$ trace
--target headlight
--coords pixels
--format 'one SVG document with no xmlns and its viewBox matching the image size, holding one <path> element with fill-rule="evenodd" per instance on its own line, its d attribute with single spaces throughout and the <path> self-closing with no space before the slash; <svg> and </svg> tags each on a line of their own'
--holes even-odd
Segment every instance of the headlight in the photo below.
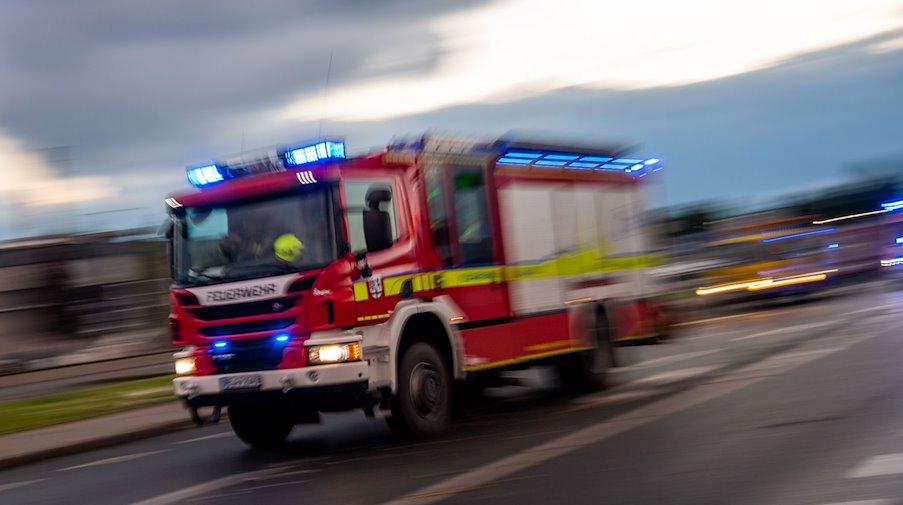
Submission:
<svg viewBox="0 0 903 505">
<path fill-rule="evenodd" d="M 196 365 L 194 357 L 185 357 L 176 359 L 175 364 L 175 368 L 177 375 L 190 375 L 196 372 Z"/>
<path fill-rule="evenodd" d="M 309 364 L 314 365 L 321 364 L 336 363 L 361 360 L 362 355 L 360 343 L 346 343 L 342 344 L 316 345 L 308 347 L 309 357 Z"/>
</svg>

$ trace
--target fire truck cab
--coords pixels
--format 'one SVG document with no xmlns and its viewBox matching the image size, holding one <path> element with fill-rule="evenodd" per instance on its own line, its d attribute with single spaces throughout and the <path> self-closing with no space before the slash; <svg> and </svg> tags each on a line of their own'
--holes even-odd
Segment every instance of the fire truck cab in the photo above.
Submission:
<svg viewBox="0 0 903 505">
<path fill-rule="evenodd" d="M 656 339 L 664 330 L 645 273 L 657 260 L 648 251 L 642 218 L 641 187 L 662 167 L 658 159 L 629 158 L 623 149 L 604 146 L 564 146 L 510 139 L 483 141 L 426 136 L 391 144 L 387 149 L 347 158 L 342 140 L 325 140 L 282 149 L 253 163 L 212 163 L 188 168 L 188 179 L 198 189 L 166 199 L 172 224 L 170 246 L 173 277 L 170 324 L 177 375 L 173 387 L 198 424 L 205 421 L 198 409 L 212 406 L 214 421 L 225 406 L 236 435 L 251 446 L 263 448 L 282 444 L 295 424 L 318 422 L 320 412 L 361 409 L 370 417 L 385 417 L 394 431 L 405 436 L 426 437 L 442 432 L 450 422 L 458 385 L 506 369 L 554 363 L 566 388 L 603 388 L 618 343 Z"/>
</svg>

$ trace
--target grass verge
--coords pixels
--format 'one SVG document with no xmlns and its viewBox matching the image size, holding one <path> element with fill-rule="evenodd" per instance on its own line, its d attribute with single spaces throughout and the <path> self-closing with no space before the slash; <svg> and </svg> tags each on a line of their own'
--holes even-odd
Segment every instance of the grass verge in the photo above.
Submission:
<svg viewBox="0 0 903 505">
<path fill-rule="evenodd" d="M 0 404 L 0 434 L 5 434 L 86 419 L 173 401 L 172 381 L 173 375 L 145 380 L 66 393 L 57 394 Z"/>
</svg>

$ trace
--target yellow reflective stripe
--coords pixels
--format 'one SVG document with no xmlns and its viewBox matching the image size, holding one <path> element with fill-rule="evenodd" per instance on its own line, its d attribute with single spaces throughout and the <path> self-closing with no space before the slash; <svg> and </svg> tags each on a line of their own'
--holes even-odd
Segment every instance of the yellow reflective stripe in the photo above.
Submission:
<svg viewBox="0 0 903 505">
<path fill-rule="evenodd" d="M 475 372 L 514 365 L 527 362 L 534 360 L 583 351 L 592 350 L 592 348 L 586 347 L 582 347 L 578 348 L 573 348 L 554 351 L 508 360 L 493 363 L 465 368 L 465 371 L 470 372 Z"/>
<path fill-rule="evenodd" d="M 506 280 L 511 281 L 531 280 L 560 277 L 566 277 L 628 271 L 649 268 L 663 263 L 663 257 L 656 255 L 646 255 L 627 258 L 619 258 L 607 259 L 598 257 L 593 253 L 587 252 L 578 254 L 561 256 L 544 262 L 525 265 L 513 265 L 506 267 L 505 274 Z"/>
<path fill-rule="evenodd" d="M 353 285 L 354 295 L 355 301 L 364 301 L 369 298 L 369 294 L 367 285 L 366 281 L 362 282 L 358 282 Z"/>
<path fill-rule="evenodd" d="M 614 342 L 620 342 L 635 341 L 651 339 L 657 336 L 653 334 L 647 334 L 649 335 L 628 336 L 615 339 Z"/>
<path fill-rule="evenodd" d="M 496 267 L 467 268 L 463 269 L 451 269 L 440 272 L 443 288 L 466 287 L 479 286 L 503 282 L 503 267 Z"/>
<path fill-rule="evenodd" d="M 383 278 L 385 296 L 390 297 L 399 296 L 405 282 L 411 280 L 414 293 L 436 289 L 440 278 L 442 289 L 482 286 L 509 281 L 508 282 L 620 272 L 649 268 L 663 263 L 662 256 L 652 255 L 610 259 L 599 258 L 593 251 L 575 254 L 569 254 L 538 263 L 517 265 L 446 269 L 422 274 L 409 274 Z M 354 301 L 365 301 L 369 299 L 369 291 L 366 280 L 354 282 Z"/>
<path fill-rule="evenodd" d="M 415 275 L 412 282 L 412 286 L 415 293 L 424 291 L 424 284 L 428 284 L 428 280 L 424 282 L 425 280 L 423 275 Z"/>
<path fill-rule="evenodd" d="M 553 342 L 525 347 L 523 349 L 524 352 L 546 351 L 548 350 L 557 349 L 561 347 L 566 347 L 571 344 L 571 340 L 562 340 Z"/>
<path fill-rule="evenodd" d="M 413 275 L 404 275 L 395 277 L 385 278 L 383 281 L 385 293 L 386 296 L 397 296 L 401 294 L 402 288 L 405 282 L 412 279 Z"/>
<path fill-rule="evenodd" d="M 369 321 L 373 320 L 386 319 L 391 317 L 391 314 L 376 314 L 378 315 L 363 316 L 357 317 L 357 321 L 361 322 L 364 321 Z"/>
<path fill-rule="evenodd" d="M 548 262 L 526 265 L 516 265 L 506 267 L 505 277 L 509 281 L 514 281 L 558 277 L 557 269 L 553 262 Z"/>
</svg>

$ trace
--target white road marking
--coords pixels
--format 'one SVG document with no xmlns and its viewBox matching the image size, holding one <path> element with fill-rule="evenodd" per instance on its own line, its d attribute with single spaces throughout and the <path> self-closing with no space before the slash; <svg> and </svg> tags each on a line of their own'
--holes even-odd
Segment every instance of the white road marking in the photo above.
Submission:
<svg viewBox="0 0 903 505">
<path fill-rule="evenodd" d="M 699 320 L 683 322 L 674 324 L 673 326 L 676 327 L 690 326 L 722 321 L 748 316 L 751 315 L 748 313 L 742 313 L 736 314 L 716 317 Z"/>
<path fill-rule="evenodd" d="M 225 498 L 239 496 L 263 489 L 295 485 L 311 482 L 308 478 L 307 480 L 296 480 L 285 482 L 249 487 L 232 492 L 201 496 L 197 496 L 187 500 L 186 503 L 195 503 L 203 501 L 220 501 Z"/>
<path fill-rule="evenodd" d="M 652 389 L 644 389 L 642 390 L 626 391 L 615 393 L 603 393 L 587 396 L 573 400 L 572 403 L 579 405 L 568 410 L 567 412 L 613 405 L 647 398 L 661 394 L 662 390 Z"/>
<path fill-rule="evenodd" d="M 742 312 L 726 315 L 691 321 L 686 321 L 672 325 L 676 327 L 690 326 L 725 321 L 740 318 L 758 319 L 764 317 L 772 318 L 778 315 L 790 313 L 795 311 L 795 309 L 771 309 L 767 310 L 758 310 L 746 312 Z"/>
<path fill-rule="evenodd" d="M 857 315 L 872 312 L 882 312 L 887 310 L 887 309 L 895 307 L 896 304 L 892 304 L 890 305 L 886 305 L 870 307 L 844 313 L 841 315 L 848 316 L 853 315 Z"/>
<path fill-rule="evenodd" d="M 40 482 L 47 480 L 45 477 L 41 479 L 37 479 L 6 484 L 0 485 L 0 492 L 6 491 L 22 487 Z"/>
<path fill-rule="evenodd" d="M 873 499 L 871 500 L 848 501 L 844 502 L 835 502 L 823 504 L 824 505 L 890 505 L 897 502 L 892 499 Z"/>
<path fill-rule="evenodd" d="M 730 339 L 730 342 L 734 342 L 743 341 L 749 339 L 757 338 L 777 334 L 786 331 L 786 330 L 782 328 L 780 329 L 775 329 L 759 332 Z"/>
<path fill-rule="evenodd" d="M 138 459 L 144 457 L 170 451 L 168 450 L 157 450 L 155 451 L 151 451 L 131 454 L 109 458 L 88 463 L 73 466 L 57 470 L 57 472 L 68 471 L 79 469 L 112 464 Z"/>
<path fill-rule="evenodd" d="M 636 363 L 628 366 L 620 367 L 616 370 L 622 371 L 649 368 L 656 366 L 678 362 L 721 352 L 721 349 L 713 349 L 704 351 L 690 352 L 674 355 L 666 356 L 649 360 Z"/>
<path fill-rule="evenodd" d="M 895 454 L 888 454 L 871 457 L 865 460 L 848 472 L 846 477 L 851 478 L 859 478 L 899 474 L 903 473 L 903 453 L 897 453 Z"/>
<path fill-rule="evenodd" d="M 739 369 L 716 380 L 660 400 L 542 444 L 508 456 L 388 502 L 382 505 L 427 505 L 456 494 L 465 493 L 518 472 L 655 421 L 669 415 L 674 414 L 764 380 L 769 376 L 751 376 L 749 371 L 773 366 L 775 361 L 781 364 L 784 372 L 813 361 L 828 354 L 803 354 L 797 351 L 792 359 L 783 359 L 779 354 L 750 366 Z M 872 334 L 837 348 L 844 349 L 856 342 L 877 336 Z"/>
<path fill-rule="evenodd" d="M 224 432 L 211 435 L 200 437 L 182 441 L 174 442 L 173 445 L 179 445 L 197 442 L 206 440 L 222 438 L 230 437 L 235 436 L 230 432 Z"/>
<path fill-rule="evenodd" d="M 701 366 L 682 369 L 664 372 L 641 378 L 631 381 L 619 387 L 619 389 L 634 388 L 639 386 L 644 387 L 659 386 L 681 381 L 707 373 L 721 367 L 717 365 L 710 365 L 706 366 Z"/>
<path fill-rule="evenodd" d="M 735 338 L 730 339 L 731 342 L 737 342 L 755 338 L 777 334 L 788 333 L 811 329 L 826 328 L 835 324 L 834 322 L 827 323 L 823 322 L 817 323 L 809 323 L 769 330 Z"/>
<path fill-rule="evenodd" d="M 236 474 L 185 488 L 145 500 L 133 503 L 132 505 L 166 505 L 183 502 L 195 496 L 208 493 L 242 483 L 243 481 L 255 480 L 281 471 L 281 469 L 276 468 Z"/>
</svg>

